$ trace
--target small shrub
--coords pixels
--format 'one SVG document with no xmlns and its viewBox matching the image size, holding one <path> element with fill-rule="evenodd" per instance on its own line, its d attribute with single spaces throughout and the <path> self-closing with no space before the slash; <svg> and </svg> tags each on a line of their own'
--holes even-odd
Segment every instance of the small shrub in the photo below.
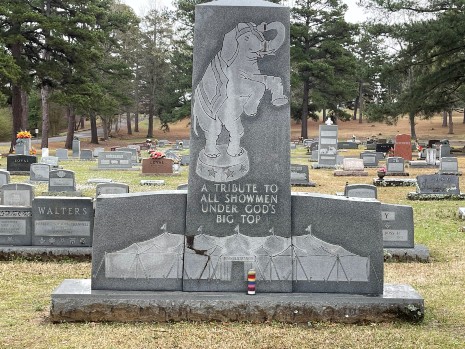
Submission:
<svg viewBox="0 0 465 349">
<path fill-rule="evenodd" d="M 1 108 L 0 111 L 0 141 L 7 141 L 11 139 L 12 125 L 11 114 L 8 108 Z"/>
</svg>

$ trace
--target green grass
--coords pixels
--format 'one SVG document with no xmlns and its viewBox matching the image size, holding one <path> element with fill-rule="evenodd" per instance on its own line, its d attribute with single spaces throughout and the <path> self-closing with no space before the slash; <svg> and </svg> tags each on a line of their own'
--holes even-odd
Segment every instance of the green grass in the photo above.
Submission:
<svg viewBox="0 0 465 349">
<path fill-rule="evenodd" d="M 406 194 L 415 189 L 410 187 L 378 188 L 378 195 L 381 202 L 412 205 L 414 210 L 416 243 L 426 244 L 431 252 L 431 263 L 385 263 L 385 283 L 410 283 L 425 299 L 426 312 L 424 322 L 415 325 L 400 322 L 358 325 L 345 325 L 325 323 L 314 323 L 306 325 L 294 325 L 275 323 L 257 324 L 219 323 L 191 323 L 159 324 L 147 323 L 125 324 L 111 323 L 51 324 L 48 320 L 51 292 L 66 278 L 90 278 L 91 270 L 90 263 L 62 262 L 27 262 L 19 260 L 8 262 L 0 262 L 0 348 L 251 348 L 465 348 L 465 233 L 460 230 L 465 223 L 457 218 L 457 208 L 465 203 L 456 201 L 425 201 L 413 202 L 406 200 Z M 96 162 L 74 161 L 62 161 L 59 165 L 76 172 L 78 187 L 86 195 L 95 197 L 95 185 L 86 183 L 89 178 L 111 178 L 116 182 L 128 183 L 131 192 L 152 191 L 175 189 L 178 184 L 187 182 L 188 167 L 183 167 L 180 176 L 141 176 L 138 171 L 95 171 Z M 353 183 L 370 183 L 377 169 L 369 169 L 369 177 L 334 177 L 331 170 L 310 170 L 311 180 L 319 185 L 315 188 L 292 188 L 296 190 L 333 194 L 337 191 L 342 191 L 346 181 Z M 310 164 L 305 157 L 305 149 L 292 150 L 292 163 Z M 165 187 L 148 187 L 139 185 L 141 179 L 165 179 Z M 411 178 L 422 173 L 432 173 L 434 170 L 408 169 Z M 46 184 L 36 186 L 36 196 L 46 191 Z M 27 177 L 12 176 L 12 182 L 23 182 Z M 465 168 L 465 158 L 459 158 L 460 169 Z M 358 155 L 355 150 L 342 155 Z"/>
</svg>

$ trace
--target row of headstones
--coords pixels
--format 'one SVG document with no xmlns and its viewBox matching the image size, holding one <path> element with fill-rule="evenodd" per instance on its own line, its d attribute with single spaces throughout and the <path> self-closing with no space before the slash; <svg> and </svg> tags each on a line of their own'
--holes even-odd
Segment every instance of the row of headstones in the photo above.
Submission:
<svg viewBox="0 0 465 349">
<path fill-rule="evenodd" d="M 0 205 L 0 245 L 32 246 L 53 246 L 84 247 L 92 245 L 92 237 L 94 217 L 93 199 L 85 197 L 49 197 L 41 196 L 33 198 L 33 191 L 25 184 L 7 184 L 2 187 L 2 200 L 4 204 Z M 30 200 L 30 205 L 15 205 L 19 203 L 25 203 Z"/>
</svg>

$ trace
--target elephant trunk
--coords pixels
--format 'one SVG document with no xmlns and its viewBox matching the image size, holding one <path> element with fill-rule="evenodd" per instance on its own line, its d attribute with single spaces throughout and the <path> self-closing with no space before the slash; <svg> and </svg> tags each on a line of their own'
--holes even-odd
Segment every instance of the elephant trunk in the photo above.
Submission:
<svg viewBox="0 0 465 349">
<path fill-rule="evenodd" d="M 262 55 L 273 54 L 277 50 L 278 50 L 283 43 L 285 39 L 285 29 L 284 25 L 280 22 L 272 22 L 267 24 L 263 23 L 256 28 L 263 33 L 272 30 L 276 30 L 276 36 L 271 40 L 264 42 L 264 46 L 262 49 Z"/>
</svg>

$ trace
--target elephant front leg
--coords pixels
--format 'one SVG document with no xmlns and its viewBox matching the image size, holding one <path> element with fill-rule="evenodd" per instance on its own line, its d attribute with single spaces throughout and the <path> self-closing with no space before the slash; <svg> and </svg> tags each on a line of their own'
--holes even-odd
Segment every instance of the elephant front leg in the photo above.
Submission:
<svg viewBox="0 0 465 349">
<path fill-rule="evenodd" d="M 243 106 L 243 110 L 246 115 L 250 116 L 254 116 L 257 114 L 258 108 L 258 107 L 263 96 L 265 91 L 265 85 L 261 83 L 254 83 L 249 87 L 252 92 L 248 97 L 245 102 Z"/>
<path fill-rule="evenodd" d="M 275 106 L 279 106 L 284 105 L 288 103 L 288 97 L 284 95 L 283 90 L 283 88 L 282 79 L 278 77 L 268 76 L 267 75 L 265 80 L 266 88 L 266 89 L 270 90 L 272 97 L 271 103 Z"/>
</svg>

